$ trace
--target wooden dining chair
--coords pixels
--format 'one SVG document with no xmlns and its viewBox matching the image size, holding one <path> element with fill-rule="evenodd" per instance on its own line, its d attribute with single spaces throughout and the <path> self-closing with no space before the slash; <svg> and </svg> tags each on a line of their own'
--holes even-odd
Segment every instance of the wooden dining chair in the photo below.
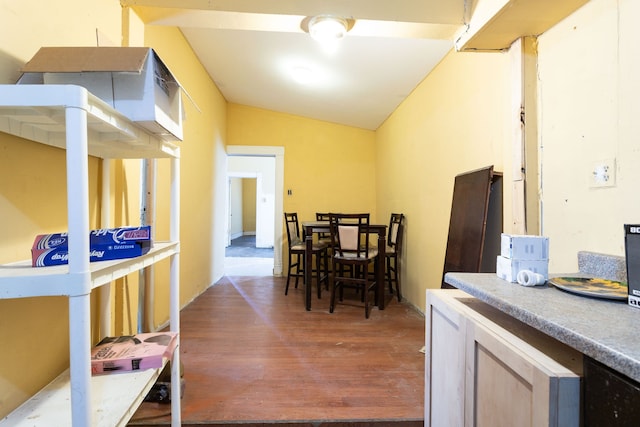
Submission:
<svg viewBox="0 0 640 427">
<path fill-rule="evenodd" d="M 331 244 L 331 238 L 330 233 L 326 232 L 321 232 L 319 233 L 318 234 L 318 241 L 325 243 L 329 245 Z M 328 213 L 318 213 L 317 211 L 316 216 L 316 221 L 329 221 L 330 219 L 330 214 Z"/>
<path fill-rule="evenodd" d="M 295 288 L 297 288 L 299 278 L 304 279 L 305 258 L 306 246 L 304 241 L 301 237 L 297 213 L 284 213 L 286 225 L 288 244 L 288 269 L 287 280 L 285 290 L 285 295 L 287 295 L 291 278 L 295 276 Z M 315 258 L 315 268 L 318 298 L 321 298 L 321 284 L 323 281 L 328 282 L 328 256 L 327 254 L 328 244 L 318 242 L 314 242 L 312 248 L 312 254 Z"/>
<path fill-rule="evenodd" d="M 318 232 L 317 235 L 317 239 L 319 243 L 327 244 L 328 248 L 326 254 L 327 257 L 326 260 L 329 269 L 330 267 L 330 261 L 329 259 L 333 253 L 332 248 L 331 241 L 331 237 L 329 232 Z M 329 221 L 330 213 L 320 213 L 316 212 L 316 221 Z M 329 288 L 329 281 L 327 280 L 325 284 L 327 291 Z"/>
<path fill-rule="evenodd" d="M 387 246 L 385 252 L 385 274 L 388 284 L 390 293 L 393 293 L 393 285 L 395 282 L 395 291 L 399 303 L 402 299 L 400 277 L 400 273 L 399 260 L 401 256 L 402 246 L 403 241 L 404 215 L 400 213 L 391 213 L 387 239 Z"/>
<path fill-rule="evenodd" d="M 369 318 L 369 293 L 373 290 L 375 302 L 377 298 L 377 284 L 375 277 L 368 274 L 370 265 L 374 265 L 374 269 L 377 268 L 376 258 L 378 254 L 378 250 L 370 245 L 369 238 L 369 213 L 353 214 L 336 214 L 330 213 L 330 231 L 333 251 L 332 262 L 332 271 L 330 278 L 331 299 L 329 312 L 333 313 L 335 307 L 336 293 L 339 292 L 341 302 L 343 301 L 344 287 L 355 288 L 363 297 L 366 318 Z"/>
</svg>

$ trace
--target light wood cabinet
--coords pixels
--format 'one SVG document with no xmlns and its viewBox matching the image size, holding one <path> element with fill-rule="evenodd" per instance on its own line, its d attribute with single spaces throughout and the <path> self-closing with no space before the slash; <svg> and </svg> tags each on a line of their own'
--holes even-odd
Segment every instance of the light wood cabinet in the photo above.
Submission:
<svg viewBox="0 0 640 427">
<path fill-rule="evenodd" d="M 459 290 L 428 290 L 427 294 L 425 390 L 425 426 L 435 427 L 474 426 L 500 427 L 523 426 L 580 426 L 580 389 L 582 365 L 582 354 Z"/>
</svg>

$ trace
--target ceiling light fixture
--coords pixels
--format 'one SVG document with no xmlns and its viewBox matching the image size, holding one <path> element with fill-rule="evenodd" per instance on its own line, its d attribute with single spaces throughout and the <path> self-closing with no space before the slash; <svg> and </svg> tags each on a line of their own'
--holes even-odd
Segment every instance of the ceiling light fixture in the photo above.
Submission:
<svg viewBox="0 0 640 427">
<path fill-rule="evenodd" d="M 301 22 L 301 28 L 306 32 L 310 34 L 313 39 L 321 43 L 334 43 L 343 38 L 349 30 L 353 27 L 355 20 L 353 19 L 348 19 L 331 15 L 317 15 L 319 16 L 307 17 Z"/>
</svg>

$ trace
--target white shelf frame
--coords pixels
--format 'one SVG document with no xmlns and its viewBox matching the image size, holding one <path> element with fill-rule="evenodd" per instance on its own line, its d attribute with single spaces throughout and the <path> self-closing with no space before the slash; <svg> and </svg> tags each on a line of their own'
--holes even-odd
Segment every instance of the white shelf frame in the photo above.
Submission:
<svg viewBox="0 0 640 427">
<path fill-rule="evenodd" d="M 1 421 L 0 426 L 47 426 L 51 425 L 96 426 L 126 425 L 161 370 L 152 370 L 136 373 L 92 377 L 90 362 L 91 341 L 90 324 L 90 291 L 169 257 L 170 265 L 170 331 L 179 332 L 179 259 L 180 151 L 179 146 L 151 135 L 84 88 L 73 85 L 0 85 L 0 131 L 34 141 L 66 150 L 67 184 L 67 201 L 69 244 L 69 265 L 32 268 L 29 261 L 0 266 L 0 299 L 48 296 L 68 296 L 69 303 L 70 369 Z M 88 155 L 109 159 L 169 158 L 171 163 L 170 242 L 156 242 L 150 252 L 137 258 L 89 263 L 89 234 Z M 171 396 L 180 396 L 179 344 L 173 356 Z M 171 400 L 172 426 L 178 427 L 181 422 L 180 398 Z"/>
</svg>

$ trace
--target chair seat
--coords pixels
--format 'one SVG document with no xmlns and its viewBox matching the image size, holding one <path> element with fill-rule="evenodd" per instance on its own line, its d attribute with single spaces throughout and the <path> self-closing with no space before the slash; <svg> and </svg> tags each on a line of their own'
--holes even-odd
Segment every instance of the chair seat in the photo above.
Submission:
<svg viewBox="0 0 640 427">
<path fill-rule="evenodd" d="M 328 248 L 328 245 L 321 242 L 317 242 L 319 243 L 313 243 L 312 247 L 312 251 L 320 251 L 325 249 Z M 305 251 L 307 246 L 303 243 L 296 243 L 291 246 L 291 250 L 296 251 Z"/>
<path fill-rule="evenodd" d="M 319 243 L 323 243 L 328 245 L 329 246 L 330 246 L 332 242 L 330 237 L 322 237 L 324 238 L 319 238 L 318 241 Z"/>
</svg>

